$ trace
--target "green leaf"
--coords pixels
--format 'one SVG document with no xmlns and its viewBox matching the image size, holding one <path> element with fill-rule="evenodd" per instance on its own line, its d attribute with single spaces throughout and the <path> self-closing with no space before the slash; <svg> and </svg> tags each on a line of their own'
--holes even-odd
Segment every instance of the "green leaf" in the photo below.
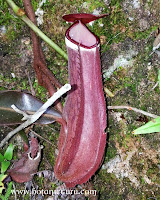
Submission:
<svg viewBox="0 0 160 200">
<path fill-rule="evenodd" d="M 0 153 L 0 161 L 1 163 L 4 159 L 3 155 Z"/>
<path fill-rule="evenodd" d="M 5 195 L 5 199 L 8 200 L 11 194 L 12 187 L 12 183 L 11 181 L 8 185 L 8 187 Z"/>
<path fill-rule="evenodd" d="M 0 175 L 0 184 L 7 176 L 8 175 L 1 174 Z"/>
<path fill-rule="evenodd" d="M 3 161 L 1 164 L 1 173 L 3 173 L 7 170 L 10 165 L 10 161 Z"/>
<path fill-rule="evenodd" d="M 133 131 L 133 134 L 137 135 L 138 134 L 144 134 L 156 132 L 160 132 L 160 117 L 159 117 L 155 119 L 154 119 L 151 121 L 140 127 Z"/>
<path fill-rule="evenodd" d="M 0 194 L 2 194 L 3 189 L 5 189 L 4 185 L 1 181 L 0 184 Z"/>
<path fill-rule="evenodd" d="M 1 195 L 4 188 L 5 190 L 4 183 L 2 182 L 7 176 L 8 175 L 0 174 L 0 175 L 0 193 Z"/>
<path fill-rule="evenodd" d="M 11 108 L 11 105 L 15 104 L 14 105 L 21 110 L 25 111 L 28 114 L 34 114 L 43 104 L 44 103 L 32 95 L 22 92 L 14 91 L 10 91 L 6 90 L 8 91 L 0 91 L 0 126 L 5 125 L 11 125 L 20 124 L 24 122 L 21 120 L 23 117 L 23 115 L 18 113 Z M 62 118 L 61 113 L 52 108 L 48 108 L 47 111 L 34 123 L 41 124 L 47 124 L 55 122 L 58 119 Z"/>
<path fill-rule="evenodd" d="M 4 158 L 7 160 L 11 160 L 13 156 L 13 144 L 10 144 L 7 149 L 4 155 Z"/>
</svg>

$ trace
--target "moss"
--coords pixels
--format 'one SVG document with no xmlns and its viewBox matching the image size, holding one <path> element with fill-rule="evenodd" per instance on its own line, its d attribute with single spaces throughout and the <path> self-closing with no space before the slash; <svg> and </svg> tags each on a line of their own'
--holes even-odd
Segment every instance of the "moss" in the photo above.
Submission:
<svg viewBox="0 0 160 200">
<path fill-rule="evenodd" d="M 99 199 L 101 200 L 106 199 L 116 200 L 117 199 L 121 200 L 126 199 L 129 194 L 132 194 L 133 198 L 138 200 L 139 198 L 136 198 L 138 193 L 138 196 L 140 197 L 141 194 L 139 190 L 135 190 L 130 184 L 130 182 L 127 178 L 123 179 L 123 185 L 121 180 L 117 178 L 112 174 L 108 174 L 107 172 L 103 171 L 98 175 L 101 177 L 101 182 L 95 182 L 95 187 L 97 191 L 100 191 L 99 195 Z"/>
<path fill-rule="evenodd" d="M 65 14 L 80 12 L 88 12 L 92 13 L 95 9 L 104 13 L 111 13 L 107 17 L 94 22 L 93 26 L 88 26 L 90 30 L 100 37 L 105 35 L 106 41 L 102 46 L 103 53 L 110 48 L 111 44 L 123 42 L 128 36 L 134 40 L 142 40 L 143 44 L 143 50 L 140 49 L 138 54 L 135 59 L 135 64 L 132 69 L 126 69 L 120 68 L 115 71 L 111 78 L 105 81 L 105 86 L 115 93 L 115 98 L 108 98 L 108 105 L 131 105 L 138 108 L 146 110 L 151 107 L 153 112 L 159 112 L 159 105 L 157 101 L 160 91 L 156 87 L 153 92 L 148 82 L 156 83 L 158 75 L 157 67 L 153 67 L 149 72 L 147 69 L 147 64 L 150 59 L 149 55 L 152 49 L 152 44 L 155 37 L 150 38 L 152 31 L 156 30 L 158 26 L 158 22 L 151 25 L 149 29 L 144 31 L 138 31 L 136 24 L 129 21 L 124 12 L 122 5 L 123 1 L 111 0 L 110 7 L 107 7 L 103 1 L 95 0 L 96 1 L 64 0 L 61 3 L 47 0 L 41 8 L 45 10 L 44 17 L 44 24 L 39 27 L 43 31 L 64 50 L 66 51 L 64 36 L 66 29 L 70 26 L 60 18 Z M 111 115 L 110 111 L 108 112 L 109 116 L 109 127 L 107 130 L 109 136 L 108 147 L 105 154 L 104 163 L 115 157 L 117 153 L 116 142 L 120 147 L 124 152 L 131 151 L 131 142 L 136 141 L 141 142 L 141 139 L 153 144 L 153 149 L 158 147 L 159 143 L 157 138 L 153 139 L 154 135 L 138 136 L 135 137 L 131 135 L 132 130 L 145 123 L 136 121 L 140 114 L 134 113 L 133 111 L 119 110 L 116 112 L 121 112 L 124 116 L 121 122 L 115 122 Z M 96 188 L 99 193 L 99 199 L 133 199 L 137 200 L 142 199 L 146 199 L 152 196 L 151 191 L 155 191 L 156 198 L 158 199 L 159 195 L 155 186 L 150 186 L 146 184 L 143 176 L 139 177 L 140 183 L 140 189 L 136 188 L 130 184 L 130 180 L 126 178 L 122 180 L 117 178 L 114 174 L 109 174 L 104 170 L 99 170 L 93 180 Z M 21 52 L 17 44 L 21 37 L 30 35 L 29 30 L 23 22 L 13 15 L 7 4 L 2 0 L 0 0 L 0 6 L 4 12 L 0 12 L 0 23 L 6 27 L 7 31 L 2 38 L 2 42 L 7 46 L 6 53 L 20 58 Z M 44 144 L 43 154 L 52 166 L 54 166 L 56 156 L 54 152 L 57 147 L 60 126 L 54 124 L 49 126 L 35 126 L 35 131 L 51 141 L 54 146 L 51 151 L 50 144 L 42 140 L 40 142 Z M 67 63 L 48 46 L 42 43 L 45 54 L 48 67 L 63 84 L 68 81 L 67 67 Z M 151 177 L 152 181 L 159 184 L 158 167 L 144 158 L 138 158 L 136 154 L 130 165 L 134 170 L 138 169 L 138 174 L 141 174 L 143 169 L 147 170 L 147 175 Z M 21 77 L 12 78 L 9 71 L 6 70 L 5 75 L 0 75 L 1 85 L 0 90 L 8 89 L 30 90 L 27 78 Z M 38 97 L 44 101 L 48 98 L 47 91 L 35 82 L 35 76 L 32 70 L 32 76 L 33 86 Z M 44 180 L 37 177 L 36 183 L 42 188 L 44 185 Z M 39 1 L 31 0 L 35 11 L 39 5 Z M 40 170 L 46 169 L 45 162 L 43 159 L 40 165 Z M 22 1 L 14 0 L 18 5 L 23 8 Z M 148 89 L 140 86 L 143 81 L 147 85 Z M 149 164 L 148 169 L 144 164 L 145 160 Z M 138 152 L 143 151 L 143 148 L 139 148 Z M 31 67 L 31 61 L 26 65 Z M 148 4 L 152 7 L 151 0 Z M 53 183 L 52 187 L 54 190 L 55 186 Z M 28 199 L 29 195 L 24 198 Z M 103 24 L 102 28 L 99 24 Z M 133 194 L 130 198 L 129 194 Z"/>
<path fill-rule="evenodd" d="M 151 26 L 150 29 L 149 29 L 145 31 L 135 31 L 134 34 L 134 39 L 137 39 L 135 40 L 140 39 L 145 39 L 149 37 L 149 36 L 152 32 L 157 30 L 158 26 L 159 25 L 153 25 L 155 26 Z"/>
<path fill-rule="evenodd" d="M 1 7 L 0 14 L 0 24 L 4 26 L 6 29 L 6 33 L 2 34 L 1 37 L 2 41 L 5 42 L 10 43 L 11 41 L 15 40 L 15 38 L 22 33 L 22 28 L 24 25 L 24 24 L 19 18 L 14 15 L 10 9 L 8 9 L 8 3 L 7 5 L 6 1 L 0 0 L 0 9 Z M 16 4 L 20 6 L 22 5 L 22 1 L 15 1 Z"/>
<path fill-rule="evenodd" d="M 107 145 L 105 156 L 105 158 L 104 163 L 108 162 L 108 161 L 116 156 L 117 150 L 116 150 L 114 142 L 113 141 L 115 140 L 110 139 L 109 144 L 110 145 Z"/>
</svg>

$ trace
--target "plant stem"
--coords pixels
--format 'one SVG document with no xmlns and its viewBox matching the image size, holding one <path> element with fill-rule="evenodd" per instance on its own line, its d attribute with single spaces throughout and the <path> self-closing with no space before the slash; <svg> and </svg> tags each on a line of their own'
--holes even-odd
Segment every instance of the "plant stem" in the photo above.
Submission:
<svg viewBox="0 0 160 200">
<path fill-rule="evenodd" d="M 22 16 L 21 18 L 34 32 L 40 37 L 48 44 L 54 49 L 67 60 L 68 60 L 68 57 L 66 53 L 56 44 L 42 32 L 39 28 L 34 25 L 26 15 Z"/>
<path fill-rule="evenodd" d="M 13 10 L 17 16 L 23 20 L 35 33 L 40 37 L 48 44 L 56 51 L 61 55 L 67 60 L 68 60 L 68 57 L 66 53 L 56 44 L 49 38 L 36 26 L 32 22 L 25 14 L 24 10 L 20 8 L 11 0 L 6 0 L 9 5 Z"/>
<path fill-rule="evenodd" d="M 107 107 L 109 110 L 116 109 L 125 109 L 132 110 L 136 112 L 137 112 L 150 117 L 155 118 L 160 117 L 154 114 L 149 113 L 145 111 L 132 107 L 128 106 L 109 106 Z"/>
<path fill-rule="evenodd" d="M 11 0 L 6 0 L 9 5 L 13 10 L 17 15 L 19 9 L 21 9 Z"/>
</svg>

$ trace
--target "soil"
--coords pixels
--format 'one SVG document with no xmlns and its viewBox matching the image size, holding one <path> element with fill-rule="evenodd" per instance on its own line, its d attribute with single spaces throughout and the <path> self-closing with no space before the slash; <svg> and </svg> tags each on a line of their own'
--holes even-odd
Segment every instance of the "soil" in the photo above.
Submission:
<svg viewBox="0 0 160 200">
<path fill-rule="evenodd" d="M 65 51 L 64 35 L 68 25 L 60 18 L 65 14 L 79 12 L 96 13 L 111 13 L 106 19 L 101 19 L 88 28 L 101 38 L 101 55 L 103 84 L 114 94 L 114 98 L 105 94 L 106 98 L 107 106 L 131 106 L 148 112 L 153 114 L 160 115 L 160 109 L 159 105 L 160 97 L 160 91 L 158 80 L 160 58 L 158 50 L 152 54 L 153 46 L 155 39 L 159 33 L 160 5 L 160 0 L 126 0 L 118 1 L 110 0 L 87 2 L 77 1 L 61 1 L 61 5 L 58 1 L 48 1 L 40 8 L 44 10 L 43 19 L 43 23 L 38 27 Z M 83 188 L 91 188 L 97 191 L 97 199 L 123 200 L 160 199 L 160 139 L 160 133 L 154 133 L 135 136 L 131 134 L 135 129 L 153 119 L 140 113 L 123 109 L 119 110 L 107 110 L 108 124 L 106 130 L 108 134 L 107 144 L 103 163 L 99 170 L 92 178 L 88 184 L 81 186 Z M 27 70 L 37 97 L 44 102 L 49 96 L 48 92 L 38 85 L 35 73 L 33 69 L 33 61 L 32 44 L 29 29 L 21 20 L 14 16 L 11 9 L 3 5 L 4 9 L 0 14 L 2 18 L 0 26 L 0 90 L 15 90 L 31 92 L 26 70 Z M 52 124 L 43 126 L 35 125 L 34 130 L 40 135 L 54 143 L 52 148 L 49 143 L 39 139 L 44 146 L 43 151 L 43 158 L 40 165 L 39 170 L 53 170 L 54 165 L 58 148 L 58 138 L 60 128 L 58 124 Z M 67 62 L 50 47 L 42 41 L 42 45 L 48 67 L 62 84 L 68 82 Z M 48 179 L 36 176 L 33 181 L 37 188 L 53 189 L 63 186 L 59 181 L 53 183 Z M 15 147 L 15 158 L 18 158 L 17 153 L 22 152 L 22 139 L 16 135 L 11 141 Z M 13 127 L 0 127 L 0 140 L 2 140 Z M 71 196 L 61 198 L 76 199 L 95 199 L 94 195 L 88 196 Z M 24 184 L 15 184 L 16 188 L 20 188 L 24 189 Z M 40 5 L 36 1 L 32 1 L 35 9 Z M 49 199 L 49 195 L 45 195 L 44 199 Z M 41 199 L 37 195 L 35 199 Z M 6 17 L 10 23 L 7 23 Z M 10 199 L 15 198 L 12 195 Z M 23 24 L 18 26 L 15 24 Z"/>
</svg>

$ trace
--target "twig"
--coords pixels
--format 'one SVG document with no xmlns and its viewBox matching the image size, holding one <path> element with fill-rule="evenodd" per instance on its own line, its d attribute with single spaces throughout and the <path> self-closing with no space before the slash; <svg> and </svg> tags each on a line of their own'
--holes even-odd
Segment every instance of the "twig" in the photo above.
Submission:
<svg viewBox="0 0 160 200">
<path fill-rule="evenodd" d="M 31 94 L 34 96 L 36 96 L 36 94 L 33 87 L 29 74 L 29 73 L 26 68 L 25 72 L 27 76 L 30 87 L 31 91 Z"/>
<path fill-rule="evenodd" d="M 158 80 L 151 90 L 153 90 L 158 86 L 159 82 Z"/>
<path fill-rule="evenodd" d="M 107 96 L 112 97 L 116 96 L 106 87 L 104 87 L 104 92 L 105 92 Z"/>
<path fill-rule="evenodd" d="M 18 132 L 23 129 L 35 122 L 48 108 L 49 107 L 58 99 L 65 93 L 71 89 L 71 85 L 69 84 L 65 84 L 64 86 L 59 89 L 55 94 L 54 92 L 54 95 L 47 100 L 47 102 L 43 104 L 41 108 L 32 115 L 28 115 L 24 112 L 22 111 L 20 111 L 22 113 L 23 112 L 24 117 L 23 118 L 23 119 L 27 119 L 27 121 L 26 121 L 15 129 L 13 131 L 9 132 L 7 136 L 2 140 L 0 144 L 0 148 L 2 148 L 9 139 Z M 19 108 L 18 111 L 19 112 Z M 17 108 L 16 109 L 17 111 Z"/>
<path fill-rule="evenodd" d="M 17 200 L 16 189 L 14 182 L 12 182 L 12 185 L 14 190 L 15 200 Z"/>
<path fill-rule="evenodd" d="M 53 146 L 54 146 L 50 141 L 41 136 L 35 132 L 36 131 L 31 130 L 32 133 L 38 137 L 45 141 Z"/>
<path fill-rule="evenodd" d="M 23 121 L 28 119 L 33 115 L 28 115 L 26 112 L 19 109 L 14 105 L 11 105 L 11 108 L 18 113 L 24 116 L 23 117 L 21 120 Z"/>
<path fill-rule="evenodd" d="M 108 40 L 109 41 L 105 44 L 105 48 L 109 43 L 109 42 L 115 38 L 119 35 L 123 33 L 124 32 L 120 32 L 114 36 Z"/>
<path fill-rule="evenodd" d="M 149 113 L 145 111 L 132 107 L 128 106 L 109 106 L 106 108 L 111 109 L 124 109 L 133 110 L 134 111 L 142 114 L 150 117 L 155 118 L 160 117 L 154 114 Z"/>
</svg>

